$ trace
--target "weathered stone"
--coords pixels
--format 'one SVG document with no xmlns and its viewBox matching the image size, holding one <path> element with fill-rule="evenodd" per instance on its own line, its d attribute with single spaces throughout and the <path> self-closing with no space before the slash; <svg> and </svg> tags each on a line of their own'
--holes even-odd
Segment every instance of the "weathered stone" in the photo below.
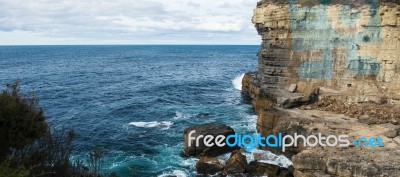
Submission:
<svg viewBox="0 0 400 177">
<path fill-rule="evenodd" d="M 400 51 L 400 32 L 398 23 L 400 10 L 398 4 L 391 5 L 383 4 L 374 7 L 373 11 L 379 13 L 367 13 L 368 4 L 358 4 L 348 13 L 361 12 L 358 16 L 346 16 L 348 21 L 357 21 L 357 25 L 342 25 L 340 11 L 344 6 L 339 4 L 323 4 L 307 7 L 291 5 L 290 1 L 286 3 L 272 3 L 264 0 L 254 11 L 252 21 L 263 40 L 259 55 L 259 65 L 256 77 L 261 87 L 266 85 L 278 88 L 285 88 L 291 84 L 296 84 L 298 92 L 304 93 L 319 87 L 339 91 L 341 95 L 351 96 L 354 102 L 370 100 L 368 101 L 382 102 L 382 97 L 393 97 L 400 96 L 399 90 L 400 86 L 398 67 Z M 358 59 L 367 56 L 371 58 L 363 62 Z M 382 33 L 381 36 L 372 35 L 376 33 Z M 353 56 L 350 51 L 359 54 Z M 349 39 L 347 35 L 353 36 Z M 362 64 L 365 68 L 361 69 Z"/>
<path fill-rule="evenodd" d="M 229 159 L 226 161 L 225 170 L 226 173 L 231 175 L 243 173 L 245 172 L 248 164 L 247 165 L 247 160 L 245 156 L 241 154 L 239 150 L 235 150 L 237 151 L 232 152 Z"/>
<path fill-rule="evenodd" d="M 250 85 L 253 80 L 254 76 L 255 77 L 254 73 L 246 73 L 243 78 L 242 81 L 242 92 L 245 93 L 249 93 L 250 91 Z"/>
<path fill-rule="evenodd" d="M 324 171 L 326 168 L 326 162 L 325 164 L 326 158 L 324 155 L 319 153 L 315 153 L 311 151 L 307 151 L 309 152 L 304 152 L 297 155 L 292 158 L 293 164 L 294 164 L 294 168 L 303 171 L 308 171 L 312 170 L 316 171 L 320 170 Z"/>
<path fill-rule="evenodd" d="M 383 140 L 384 147 L 369 148 L 364 146 L 360 147 L 353 145 L 345 148 L 333 147 L 289 147 L 285 153 L 288 157 L 293 155 L 294 177 L 317 177 L 334 176 L 369 177 L 400 176 L 400 149 L 398 143 L 398 138 L 400 119 L 400 98 L 400 57 L 399 3 L 393 4 L 380 3 L 376 1 L 368 1 L 372 3 L 377 2 L 377 7 L 366 4 L 356 4 L 347 12 L 340 11 L 344 7 L 341 3 L 329 4 L 313 4 L 291 4 L 299 1 L 291 1 L 284 3 L 262 0 L 254 11 L 252 20 L 263 41 L 258 55 L 259 61 L 257 73 L 252 75 L 246 91 L 251 96 L 253 104 L 258 115 L 257 126 L 257 131 L 264 135 L 275 134 L 280 131 L 284 135 L 297 133 L 303 135 L 317 134 L 330 135 L 348 134 L 352 138 L 380 136 Z M 343 25 L 343 13 L 348 15 L 346 20 L 355 21 L 357 25 Z M 290 89 L 285 89 L 292 84 L 297 84 L 296 94 Z M 301 110 L 293 108 L 314 102 L 305 106 Z M 357 16 L 350 15 L 359 11 Z"/>
<path fill-rule="evenodd" d="M 291 84 L 288 88 L 287 90 L 292 93 L 296 92 L 297 88 L 297 84 Z"/>
<path fill-rule="evenodd" d="M 373 118 L 366 114 L 359 116 L 358 119 L 359 122 L 362 123 L 370 125 L 376 124 L 378 121 L 378 120 Z"/>
<path fill-rule="evenodd" d="M 363 144 L 361 150 L 354 146 L 343 148 L 336 147 L 332 148 L 308 148 L 302 146 L 302 141 L 298 142 L 298 147 L 290 147 L 286 149 L 285 155 L 289 156 L 294 154 L 292 161 L 297 173 L 303 176 L 312 176 L 323 173 L 340 176 L 345 176 L 356 173 L 360 176 L 368 176 L 368 174 L 372 174 L 376 171 L 382 172 L 382 170 L 392 175 L 400 173 L 400 155 L 399 146 L 394 139 L 386 138 L 385 133 L 389 130 L 394 129 L 398 126 L 390 124 L 380 125 L 381 124 L 368 125 L 360 122 L 356 119 L 340 114 L 329 112 L 315 110 L 283 109 L 272 109 L 264 110 L 259 113 L 257 124 L 257 130 L 265 136 L 271 134 L 277 134 L 277 132 L 292 135 L 296 134 L 305 135 L 320 133 L 324 135 L 332 135 L 347 134 L 352 137 L 375 137 L 379 136 L 384 139 L 383 143 L 385 147 L 369 148 L 365 148 Z M 360 169 L 370 167 L 371 171 L 366 171 L 360 172 Z"/>
<path fill-rule="evenodd" d="M 215 138 L 219 135 L 223 135 L 226 137 L 230 135 L 235 134 L 234 130 L 230 127 L 224 124 L 218 123 L 207 123 L 186 128 L 183 135 L 184 141 L 184 154 L 192 156 L 215 156 L 223 154 L 232 151 L 236 148 L 227 146 L 219 147 L 214 144 L 214 146 L 209 147 L 205 146 L 203 138 L 207 136 L 207 135 L 211 135 Z M 196 132 L 191 135 L 194 139 L 193 138 L 190 142 L 191 146 L 189 146 L 189 139 L 188 135 L 193 129 Z M 196 140 L 198 136 L 203 135 L 203 137 L 199 139 L 198 144 L 200 146 L 196 146 Z M 216 141 L 211 141 L 214 142 Z"/>
<path fill-rule="evenodd" d="M 398 137 L 393 138 L 393 140 L 396 144 L 400 146 L 400 136 L 396 136 Z"/>
<path fill-rule="evenodd" d="M 396 125 L 391 129 L 397 129 L 400 121 L 400 105 L 377 104 L 373 102 L 355 103 L 350 103 L 346 101 L 347 96 L 339 96 L 341 97 L 333 96 L 325 96 L 320 100 L 310 105 L 303 106 L 302 110 L 303 109 L 309 109 L 307 110 L 314 109 L 318 110 L 331 111 L 340 114 L 344 114 L 354 118 L 358 118 L 358 122 L 370 125 L 379 124 L 391 124 Z"/>
<path fill-rule="evenodd" d="M 247 171 L 250 175 L 255 176 L 259 176 L 278 177 L 289 177 L 293 176 L 293 173 L 288 170 L 288 169 L 280 167 L 276 165 L 258 162 L 257 161 L 253 161 L 251 162 L 250 162 L 247 168 Z"/>
<path fill-rule="evenodd" d="M 385 130 L 384 135 L 389 138 L 393 138 L 397 137 L 398 133 L 398 131 L 397 133 L 399 127 L 395 125 L 389 123 L 382 125 L 382 126 L 387 129 Z"/>
<path fill-rule="evenodd" d="M 390 130 L 389 130 L 385 132 L 385 136 L 389 138 L 395 138 L 397 135 L 397 130 L 392 130 L 394 129 Z"/>
<path fill-rule="evenodd" d="M 335 90 L 323 87 L 319 87 L 318 90 L 318 95 L 321 96 L 327 96 L 338 95 L 342 94 L 342 92 Z"/>
<path fill-rule="evenodd" d="M 215 157 L 209 157 L 203 156 L 205 157 L 201 157 L 199 161 L 196 164 L 196 171 L 201 174 L 214 174 L 223 171 L 224 167 L 224 163 L 219 159 Z"/>
</svg>

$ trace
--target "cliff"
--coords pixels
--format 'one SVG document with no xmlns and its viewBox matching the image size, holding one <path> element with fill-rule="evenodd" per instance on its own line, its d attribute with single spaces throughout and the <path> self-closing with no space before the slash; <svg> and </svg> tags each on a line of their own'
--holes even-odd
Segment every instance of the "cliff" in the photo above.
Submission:
<svg viewBox="0 0 400 177">
<path fill-rule="evenodd" d="M 257 79 L 262 86 L 284 88 L 292 84 L 298 84 L 298 92 L 305 93 L 319 87 L 329 88 L 338 91 L 347 96 L 349 100 L 354 102 L 372 100 L 379 103 L 384 102 L 399 103 L 400 95 L 399 89 L 400 85 L 400 34 L 400 6 L 392 4 L 380 5 L 371 1 L 370 3 L 346 5 L 326 5 L 302 6 L 289 1 L 289 4 L 279 5 L 268 3 L 261 3 L 254 11 L 253 21 L 262 39 L 262 46 L 259 52 L 259 66 L 257 72 Z"/>
<path fill-rule="evenodd" d="M 364 136 L 381 136 L 384 140 L 385 147 L 373 148 L 352 146 L 347 148 L 295 147 L 284 153 L 292 158 L 296 176 L 400 176 L 400 139 L 399 135 L 400 125 L 400 76 L 400 6 L 398 1 L 379 2 L 374 0 L 341 3 L 336 0 L 318 4 L 314 1 L 299 1 L 290 0 L 286 2 L 259 1 L 252 20 L 262 40 L 261 48 L 258 54 L 259 62 L 256 72 L 246 74 L 243 80 L 243 92 L 251 97 L 253 105 L 258 115 L 257 130 L 264 135 L 282 132 L 286 134 L 298 133 L 304 135 L 319 134 L 348 134 L 354 138 Z"/>
</svg>

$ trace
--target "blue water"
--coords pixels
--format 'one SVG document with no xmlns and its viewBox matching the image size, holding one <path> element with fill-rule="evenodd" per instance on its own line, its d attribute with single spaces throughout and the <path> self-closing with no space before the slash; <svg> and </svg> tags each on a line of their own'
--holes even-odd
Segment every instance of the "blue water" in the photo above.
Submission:
<svg viewBox="0 0 400 177">
<path fill-rule="evenodd" d="M 19 46 L 17 47 L 0 47 L 0 86 L 20 79 L 24 91 L 34 90 L 40 99 L 40 105 L 44 107 L 48 122 L 56 128 L 74 129 L 77 134 L 75 142 L 74 159 L 86 160 L 89 150 L 98 145 L 108 149 L 103 170 L 109 172 L 116 172 L 121 176 L 165 176 L 170 175 L 193 176 L 195 172 L 194 166 L 195 158 L 187 158 L 179 156 L 183 146 L 182 134 L 185 127 L 197 124 L 216 121 L 225 123 L 233 127 L 239 133 L 255 132 L 255 117 L 250 105 L 244 103 L 240 92 L 233 87 L 232 80 L 242 73 L 255 70 L 257 65 L 256 54 L 260 46 Z M 133 172 L 128 167 L 133 167 Z"/>
</svg>

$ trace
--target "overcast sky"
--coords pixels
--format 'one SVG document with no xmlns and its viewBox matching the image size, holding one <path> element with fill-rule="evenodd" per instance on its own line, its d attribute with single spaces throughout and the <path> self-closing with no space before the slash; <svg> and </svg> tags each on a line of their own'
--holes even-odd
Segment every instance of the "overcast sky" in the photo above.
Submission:
<svg viewBox="0 0 400 177">
<path fill-rule="evenodd" d="M 0 0 L 0 45 L 60 44 L 256 44 L 260 44 L 260 39 L 251 21 L 252 12 L 258 0 Z"/>
</svg>

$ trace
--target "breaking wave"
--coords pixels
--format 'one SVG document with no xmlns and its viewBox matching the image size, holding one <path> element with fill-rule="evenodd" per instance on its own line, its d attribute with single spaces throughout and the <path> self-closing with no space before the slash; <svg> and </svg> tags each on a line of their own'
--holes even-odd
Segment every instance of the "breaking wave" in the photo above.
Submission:
<svg viewBox="0 0 400 177">
<path fill-rule="evenodd" d="M 130 122 L 129 125 L 133 125 L 133 126 L 146 128 L 161 127 L 159 126 L 166 127 L 162 129 L 169 129 L 172 124 L 173 126 L 173 123 L 169 121 L 152 121 L 150 122 Z"/>
<path fill-rule="evenodd" d="M 240 90 L 242 90 L 242 81 L 245 74 L 243 72 L 243 74 L 236 76 L 232 81 L 232 83 L 235 89 Z"/>
<path fill-rule="evenodd" d="M 186 172 L 179 170 L 173 170 L 172 172 L 164 173 L 160 175 L 157 176 L 160 177 L 172 177 L 170 176 L 179 177 L 187 177 L 187 176 Z"/>
</svg>

